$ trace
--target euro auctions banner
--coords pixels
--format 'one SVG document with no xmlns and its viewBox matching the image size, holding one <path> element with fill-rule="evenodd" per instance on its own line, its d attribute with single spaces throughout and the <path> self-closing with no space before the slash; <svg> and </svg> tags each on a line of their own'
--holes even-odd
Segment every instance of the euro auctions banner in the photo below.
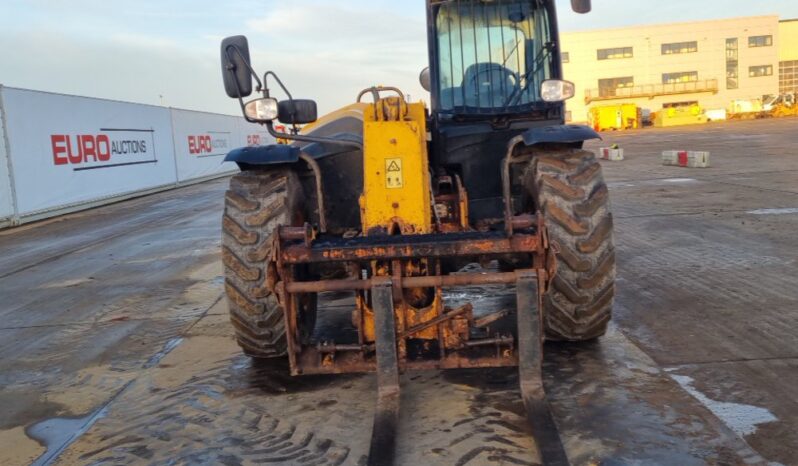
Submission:
<svg viewBox="0 0 798 466">
<path fill-rule="evenodd" d="M 4 126 L 2 118 L 4 112 L 0 108 L 0 221 L 11 218 L 14 214 L 11 181 L 9 170 L 9 163 L 5 143 L 5 135 L 3 131 Z M 0 98 L 0 106 L 2 101 Z"/>
<path fill-rule="evenodd" d="M 2 88 L 2 97 L 7 123 L 9 148 L 17 199 L 18 216 L 24 215 L 149 189 L 175 183 L 176 175 L 169 109 L 159 107 L 9 88 Z"/>
<path fill-rule="evenodd" d="M 246 141 L 241 132 L 239 122 L 243 118 L 230 116 L 175 109 L 171 110 L 178 181 L 181 182 L 237 171 L 237 166 L 233 163 L 222 163 L 229 150 L 246 145 Z"/>
<path fill-rule="evenodd" d="M 275 138 L 270 135 L 264 126 L 248 122 L 243 118 L 238 119 L 239 131 L 242 136 L 246 146 L 270 145 L 276 143 Z M 285 131 L 285 127 L 278 125 L 275 128 L 281 131 Z"/>
</svg>

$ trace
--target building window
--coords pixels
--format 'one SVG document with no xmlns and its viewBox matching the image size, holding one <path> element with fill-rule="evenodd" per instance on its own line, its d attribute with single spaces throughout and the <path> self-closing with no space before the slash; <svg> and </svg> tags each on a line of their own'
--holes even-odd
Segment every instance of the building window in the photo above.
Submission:
<svg viewBox="0 0 798 466">
<path fill-rule="evenodd" d="M 661 51 L 662 55 L 678 54 L 691 53 L 697 52 L 697 41 L 688 41 L 690 42 L 669 43 L 661 45 Z"/>
<path fill-rule="evenodd" d="M 617 95 L 617 89 L 634 87 L 634 81 L 633 77 L 618 77 L 616 78 L 599 79 L 598 83 L 599 87 L 599 95 L 602 97 L 611 97 Z"/>
<path fill-rule="evenodd" d="M 749 47 L 764 47 L 773 45 L 772 35 L 765 35 L 761 36 L 750 36 L 748 39 L 748 43 Z"/>
<path fill-rule="evenodd" d="M 682 102 L 679 102 L 663 103 L 663 108 L 667 109 L 668 108 L 676 108 L 689 107 L 698 105 L 698 101 L 686 101 Z"/>
<path fill-rule="evenodd" d="M 601 49 L 597 50 L 597 56 L 598 60 L 618 59 L 625 58 L 633 58 L 633 47 L 622 47 L 620 48 Z"/>
<path fill-rule="evenodd" d="M 739 73 L 738 50 L 738 38 L 730 38 L 726 40 L 726 85 L 727 89 L 738 89 L 739 85 Z"/>
<path fill-rule="evenodd" d="M 753 66 L 749 67 L 749 77 L 756 77 L 773 76 L 773 65 L 762 65 L 760 66 Z"/>
<path fill-rule="evenodd" d="M 666 73 L 662 74 L 662 84 L 672 84 L 688 82 L 694 82 L 698 81 L 698 71 L 693 71 L 689 72 Z"/>
<path fill-rule="evenodd" d="M 561 59 L 562 63 L 568 63 L 570 62 L 569 53 L 570 52 L 561 52 Z"/>
<path fill-rule="evenodd" d="M 784 94 L 798 92 L 798 60 L 793 60 L 789 61 L 782 61 L 779 65 L 779 90 L 780 94 Z"/>
</svg>

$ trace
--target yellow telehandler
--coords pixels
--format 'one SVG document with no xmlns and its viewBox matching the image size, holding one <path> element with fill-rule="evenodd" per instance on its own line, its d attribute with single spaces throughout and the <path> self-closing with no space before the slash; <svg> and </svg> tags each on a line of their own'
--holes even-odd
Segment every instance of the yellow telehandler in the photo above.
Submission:
<svg viewBox="0 0 798 466">
<path fill-rule="evenodd" d="M 541 377 L 543 339 L 578 341 L 593 339 L 605 334 L 614 297 L 615 259 L 607 187 L 595 155 L 582 149 L 584 141 L 600 137 L 589 127 L 564 124 L 564 101 L 575 94 L 574 84 L 563 80 L 554 0 L 427 0 L 429 67 L 421 73 L 421 83 L 430 93 L 431 105 L 408 102 L 400 89 L 384 87 L 365 88 L 352 104 L 318 119 L 315 101 L 294 98 L 273 71 L 260 76 L 251 68 L 247 38 L 233 35 L 220 46 L 225 93 L 239 101 L 246 120 L 264 125 L 275 138 L 293 142 L 234 149 L 225 160 L 237 163 L 242 171 L 231 179 L 225 200 L 222 254 L 231 320 L 242 351 L 255 358 L 287 357 L 292 375 L 376 371 L 378 385 L 377 404 L 368 463 L 392 464 L 399 405 L 399 372 L 411 370 L 519 366 L 521 395 L 543 464 L 569 464 L 545 395 Z M 516 304 L 514 311 L 477 309 L 470 303 L 447 306 L 445 289 L 489 285 L 515 286 Z M 351 318 L 331 324 L 338 331 L 323 336 L 316 320 L 330 322 L 322 294 L 351 297 Z M 589 12 L 590 0 L 571 0 L 574 11 Z M 304 125 L 301 131 L 276 131 L 276 121 L 289 126 Z M 287 98 L 277 101 L 268 84 L 275 82 Z M 261 96 L 245 103 L 254 90 Z M 499 324 L 509 319 L 511 332 Z"/>
</svg>

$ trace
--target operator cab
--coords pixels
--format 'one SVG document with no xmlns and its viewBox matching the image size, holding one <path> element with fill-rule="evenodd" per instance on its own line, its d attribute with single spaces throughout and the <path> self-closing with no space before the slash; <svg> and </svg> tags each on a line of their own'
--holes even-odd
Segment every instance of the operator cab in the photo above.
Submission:
<svg viewBox="0 0 798 466">
<path fill-rule="evenodd" d="M 460 177 L 469 194 L 470 219 L 478 221 L 503 208 L 500 178 L 486 175 L 495 173 L 506 153 L 509 141 L 530 129 L 564 125 L 564 101 L 575 94 L 573 83 L 562 80 L 562 73 L 555 0 L 427 0 L 429 69 L 422 74 L 422 84 L 431 94 L 429 129 L 431 134 L 430 152 L 431 164 L 437 172 Z M 577 12 L 586 12 L 590 10 L 589 0 L 572 0 L 572 7 Z"/>
<path fill-rule="evenodd" d="M 444 120 L 456 117 L 474 117 L 517 116 L 545 109 L 549 106 L 561 106 L 563 100 L 573 95 L 544 94 L 546 89 L 560 88 L 561 70 L 553 0 L 470 1 L 430 2 L 428 11 L 431 21 L 429 43 L 431 68 L 429 85 L 432 96 L 432 109 L 434 114 Z M 564 92 L 574 88 L 566 86 Z"/>
<path fill-rule="evenodd" d="M 449 3 L 440 6 L 437 12 L 435 25 L 437 30 L 438 70 L 436 83 L 438 90 L 437 111 L 443 112 L 484 113 L 502 113 L 515 110 L 539 99 L 539 83 L 551 76 L 551 50 L 548 29 L 545 25 L 545 15 L 528 3 L 512 3 L 508 4 L 486 3 L 473 4 Z"/>
</svg>

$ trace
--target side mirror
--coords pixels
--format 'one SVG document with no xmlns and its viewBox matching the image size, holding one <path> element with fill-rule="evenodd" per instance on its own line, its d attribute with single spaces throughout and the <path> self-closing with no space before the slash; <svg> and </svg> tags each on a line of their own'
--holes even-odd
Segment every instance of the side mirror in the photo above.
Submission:
<svg viewBox="0 0 798 466">
<path fill-rule="evenodd" d="M 427 92 L 431 92 L 431 81 L 430 68 L 426 66 L 421 72 L 419 78 L 420 83 L 423 89 L 427 91 Z"/>
<path fill-rule="evenodd" d="M 244 106 L 244 112 L 247 119 L 256 122 L 269 122 L 275 120 L 278 115 L 278 103 L 276 99 L 272 98 L 261 98 L 250 101 Z"/>
<path fill-rule="evenodd" d="M 574 12 L 583 14 L 591 12 L 591 0 L 571 0 L 572 8 Z"/>
<path fill-rule="evenodd" d="M 314 123 L 317 119 L 317 105 L 315 101 L 311 100 L 294 99 L 292 100 L 278 102 L 278 118 L 280 122 L 289 125 Z"/>
<path fill-rule="evenodd" d="M 248 97 L 252 92 L 252 80 L 248 42 L 245 36 L 240 35 L 226 38 L 221 42 L 221 63 L 225 92 L 229 97 L 233 98 Z"/>
</svg>

